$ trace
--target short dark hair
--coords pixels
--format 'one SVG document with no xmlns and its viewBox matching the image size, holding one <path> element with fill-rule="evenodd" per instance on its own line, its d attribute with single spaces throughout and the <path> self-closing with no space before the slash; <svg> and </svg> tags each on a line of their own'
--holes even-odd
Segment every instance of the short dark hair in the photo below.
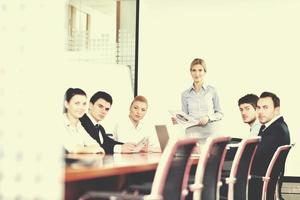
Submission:
<svg viewBox="0 0 300 200">
<path fill-rule="evenodd" d="M 103 91 L 99 91 L 97 92 L 90 98 L 90 102 L 93 104 L 99 99 L 101 98 L 102 99 L 108 102 L 112 105 L 113 101 L 112 96 L 109 94 Z"/>
<path fill-rule="evenodd" d="M 78 88 L 69 88 L 65 93 L 64 100 L 68 102 L 70 102 L 70 100 L 71 100 L 73 96 L 77 95 L 81 95 L 86 96 L 86 94 L 82 89 Z M 67 110 L 64 106 L 64 110 L 63 110 L 65 114 L 67 111 Z"/>
<path fill-rule="evenodd" d="M 269 97 L 271 98 L 274 104 L 274 108 L 279 107 L 280 107 L 280 101 L 279 97 L 275 94 L 271 92 L 263 92 L 260 96 L 260 98 L 264 98 Z"/>
<path fill-rule="evenodd" d="M 250 104 L 256 109 L 257 105 L 257 102 L 259 98 L 257 95 L 253 94 L 248 94 L 242 97 L 238 100 L 238 106 L 240 106 L 240 105 L 245 103 Z"/>
</svg>

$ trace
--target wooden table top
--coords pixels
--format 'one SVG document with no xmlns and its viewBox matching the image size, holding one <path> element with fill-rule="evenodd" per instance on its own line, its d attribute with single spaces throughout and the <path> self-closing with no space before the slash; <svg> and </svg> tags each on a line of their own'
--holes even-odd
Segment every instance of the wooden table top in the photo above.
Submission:
<svg viewBox="0 0 300 200">
<path fill-rule="evenodd" d="M 84 180 L 103 177 L 120 175 L 155 170 L 159 162 L 161 157 L 161 153 L 137 153 L 135 154 L 116 154 L 112 155 L 92 154 L 71 154 L 67 155 L 68 158 L 75 159 L 80 159 L 80 162 L 75 162 L 71 164 L 67 164 L 65 170 L 65 182 L 68 182 Z M 193 163 L 197 163 L 199 157 L 195 157 L 191 157 L 194 159 Z"/>
<path fill-rule="evenodd" d="M 100 177 L 113 176 L 131 173 L 155 170 L 161 157 L 161 153 L 139 153 L 135 154 L 116 154 L 112 155 L 90 154 L 78 154 L 68 155 L 69 158 L 77 158 L 82 160 L 82 162 L 66 165 L 65 178 L 66 182 L 70 181 L 74 181 L 95 178 Z"/>
</svg>

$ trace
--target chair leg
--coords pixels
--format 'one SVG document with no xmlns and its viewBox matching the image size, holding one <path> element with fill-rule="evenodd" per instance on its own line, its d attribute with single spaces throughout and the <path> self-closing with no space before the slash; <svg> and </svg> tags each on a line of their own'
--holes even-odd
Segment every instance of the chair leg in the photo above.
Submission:
<svg viewBox="0 0 300 200">
<path fill-rule="evenodd" d="M 276 184 L 276 188 L 274 198 L 276 200 L 280 200 L 279 196 L 278 185 L 279 184 Z"/>
<path fill-rule="evenodd" d="M 281 194 L 281 192 L 282 182 L 279 180 L 281 179 L 279 179 L 276 185 L 275 196 L 274 195 L 275 199 L 276 200 L 284 200 Z"/>
</svg>

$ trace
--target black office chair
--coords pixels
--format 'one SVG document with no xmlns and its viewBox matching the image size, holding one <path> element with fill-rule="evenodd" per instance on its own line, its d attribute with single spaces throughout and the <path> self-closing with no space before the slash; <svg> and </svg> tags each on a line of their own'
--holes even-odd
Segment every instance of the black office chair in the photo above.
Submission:
<svg viewBox="0 0 300 200">
<path fill-rule="evenodd" d="M 228 174 L 222 175 L 222 181 L 223 183 L 221 189 L 221 195 L 220 199 L 237 200 L 247 200 L 247 189 L 249 176 L 252 163 L 255 152 L 256 152 L 257 146 L 261 139 L 261 137 L 253 137 L 251 138 L 244 139 L 238 144 L 238 148 L 233 161 L 230 171 L 229 176 Z"/>
<path fill-rule="evenodd" d="M 224 136 L 218 137 L 209 137 L 206 142 L 204 147 L 201 151 L 201 155 L 196 169 L 196 173 L 194 177 L 190 177 L 190 182 L 194 182 L 189 186 L 189 190 L 191 193 L 189 197 L 193 196 L 193 200 L 215 200 L 219 197 L 219 192 L 221 173 L 226 153 L 226 147 L 230 140 L 230 137 Z"/>
<path fill-rule="evenodd" d="M 275 193 L 276 189 L 276 185 L 282 172 L 284 168 L 286 159 L 289 152 L 291 148 L 294 144 L 290 145 L 285 145 L 278 147 L 271 160 L 268 166 L 265 176 L 263 176 L 251 175 L 251 179 L 258 179 L 262 181 L 263 182 L 262 187 L 262 196 L 261 200 L 274 200 Z"/>
<path fill-rule="evenodd" d="M 181 139 L 169 140 L 167 145 L 163 153 L 160 161 L 157 168 L 151 189 L 150 194 L 144 195 L 123 194 L 111 192 L 98 192 L 92 191 L 85 194 L 78 199 L 81 200 L 94 200 L 107 199 L 122 200 L 126 199 L 131 200 L 145 199 L 168 200 L 179 200 L 184 199 L 185 195 L 187 194 L 182 191 L 186 191 L 189 171 L 191 164 L 190 156 L 194 147 L 198 140 L 194 138 L 183 138 Z"/>
</svg>

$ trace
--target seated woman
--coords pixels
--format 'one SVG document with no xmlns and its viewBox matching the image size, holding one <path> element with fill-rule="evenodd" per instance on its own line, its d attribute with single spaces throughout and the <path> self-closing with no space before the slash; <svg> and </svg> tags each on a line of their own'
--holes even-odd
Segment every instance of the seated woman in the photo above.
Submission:
<svg viewBox="0 0 300 200">
<path fill-rule="evenodd" d="M 136 96 L 131 103 L 129 111 L 129 115 L 119 122 L 116 126 L 114 132 L 114 136 L 116 140 L 122 142 L 127 143 L 125 142 L 135 143 L 138 147 L 141 142 L 144 143 L 144 147 L 139 151 L 144 152 L 161 152 L 156 134 L 154 128 L 155 127 L 147 126 L 142 120 L 147 112 L 148 107 L 148 103 L 147 99 L 143 96 Z"/>
<path fill-rule="evenodd" d="M 69 88 L 65 94 L 64 109 L 63 120 L 65 129 L 63 133 L 63 145 L 66 151 L 70 153 L 104 153 L 104 151 L 94 139 L 89 136 L 89 135 L 82 126 L 79 120 L 84 114 L 87 108 L 87 98 L 86 93 L 82 90 L 78 88 Z"/>
</svg>

